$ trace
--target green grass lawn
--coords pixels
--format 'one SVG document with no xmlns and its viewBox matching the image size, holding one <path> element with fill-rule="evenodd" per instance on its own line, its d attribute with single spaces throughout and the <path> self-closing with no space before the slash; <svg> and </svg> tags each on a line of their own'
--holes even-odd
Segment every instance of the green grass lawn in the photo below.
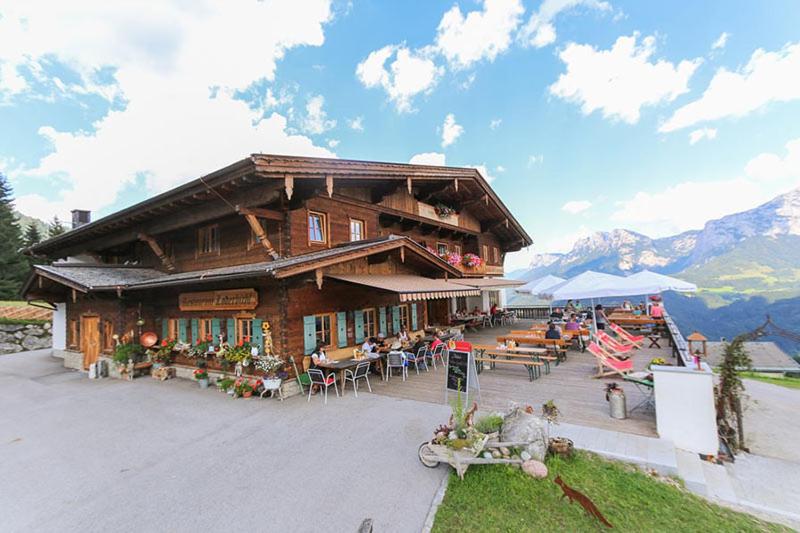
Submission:
<svg viewBox="0 0 800 533">
<path fill-rule="evenodd" d="M 433 532 L 545 532 L 606 531 L 606 527 L 587 514 L 577 502 L 570 504 L 553 480 L 558 474 L 569 485 L 588 496 L 613 526 L 615 530 L 680 533 L 687 532 L 792 531 L 784 526 L 767 523 L 750 516 L 712 504 L 672 484 L 655 479 L 630 466 L 605 460 L 592 454 L 579 452 L 572 459 L 548 458 L 549 479 L 534 480 L 518 469 L 503 465 L 474 466 L 469 469 L 463 482 L 452 472 L 446 495 L 437 512 Z"/>
<path fill-rule="evenodd" d="M 751 379 L 762 382 L 776 385 L 788 388 L 796 389 L 800 389 L 800 378 L 796 378 L 786 377 L 781 374 L 768 374 L 752 372 L 740 372 L 740 377 L 744 379 Z"/>
</svg>

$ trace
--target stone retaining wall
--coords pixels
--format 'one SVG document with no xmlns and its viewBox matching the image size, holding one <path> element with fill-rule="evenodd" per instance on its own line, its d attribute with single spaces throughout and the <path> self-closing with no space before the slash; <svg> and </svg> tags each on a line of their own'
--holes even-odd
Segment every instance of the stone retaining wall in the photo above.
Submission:
<svg viewBox="0 0 800 533">
<path fill-rule="evenodd" d="M 44 349 L 52 347 L 52 328 L 50 323 L 44 323 L 43 325 L 35 324 L 0 324 L 0 355 L 5 354 L 33 350 Z"/>
</svg>

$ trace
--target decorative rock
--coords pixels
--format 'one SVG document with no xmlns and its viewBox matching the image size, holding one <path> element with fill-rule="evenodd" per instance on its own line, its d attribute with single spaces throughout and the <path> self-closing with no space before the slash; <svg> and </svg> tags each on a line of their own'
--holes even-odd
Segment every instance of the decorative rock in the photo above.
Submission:
<svg viewBox="0 0 800 533">
<path fill-rule="evenodd" d="M 42 335 L 46 332 L 45 331 L 42 327 L 38 326 L 30 325 L 25 326 L 26 331 L 26 335 L 34 335 L 38 336 Z"/>
<path fill-rule="evenodd" d="M 13 334 L 13 336 L 14 338 L 19 340 L 24 338 L 26 336 L 25 332 L 22 331 L 18 331 Z"/>
<path fill-rule="evenodd" d="M 5 354 L 14 353 L 22 351 L 22 347 L 18 344 L 4 342 L 0 344 L 0 354 Z"/>
<path fill-rule="evenodd" d="M 502 454 L 497 450 L 495 450 L 491 452 L 492 457 L 495 458 L 501 458 L 502 456 Z"/>
<path fill-rule="evenodd" d="M 520 458 L 524 461 L 530 461 L 532 458 L 531 454 L 526 450 L 523 450 L 520 454 Z"/>
<path fill-rule="evenodd" d="M 26 350 L 35 350 L 47 348 L 51 347 L 52 342 L 50 337 L 39 337 L 31 335 L 27 335 L 22 341 L 22 347 Z"/>
<path fill-rule="evenodd" d="M 483 457 L 487 459 L 492 459 L 493 457 L 491 452 L 487 451 L 483 452 Z"/>
<path fill-rule="evenodd" d="M 510 451 L 509 448 L 505 447 L 502 447 L 498 449 L 503 456 L 507 456 L 510 455 Z"/>
<path fill-rule="evenodd" d="M 546 478 L 548 474 L 548 470 L 545 464 L 541 462 L 534 460 L 526 460 L 521 467 L 523 471 L 532 477 L 536 479 L 542 479 Z"/>
<path fill-rule="evenodd" d="M 0 324 L 0 331 L 7 332 L 14 332 L 18 331 L 22 329 L 22 326 L 21 326 L 17 324 Z"/>
<path fill-rule="evenodd" d="M 530 454 L 530 458 L 543 462 L 547 451 L 545 423 L 543 419 L 535 415 L 528 413 L 521 407 L 516 407 L 505 416 L 501 434 L 501 441 L 506 442 L 526 442 L 530 443 L 523 450 Z"/>
</svg>

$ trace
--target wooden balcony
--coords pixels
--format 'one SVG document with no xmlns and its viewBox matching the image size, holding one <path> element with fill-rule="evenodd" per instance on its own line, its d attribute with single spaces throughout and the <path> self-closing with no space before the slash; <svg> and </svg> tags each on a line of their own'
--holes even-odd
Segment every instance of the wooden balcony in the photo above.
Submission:
<svg viewBox="0 0 800 533">
<path fill-rule="evenodd" d="M 469 267 L 461 265 L 457 267 L 465 276 L 469 277 L 504 276 L 504 270 L 503 266 L 495 265 L 488 265 L 484 264 L 478 267 Z"/>
</svg>

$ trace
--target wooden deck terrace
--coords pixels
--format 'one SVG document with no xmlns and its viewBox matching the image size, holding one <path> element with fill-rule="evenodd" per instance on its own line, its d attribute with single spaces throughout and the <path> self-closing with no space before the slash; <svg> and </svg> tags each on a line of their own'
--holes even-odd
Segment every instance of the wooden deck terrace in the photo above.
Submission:
<svg viewBox="0 0 800 533">
<path fill-rule="evenodd" d="M 560 410 L 563 422 L 646 436 L 656 436 L 655 414 L 653 408 L 641 408 L 630 412 L 644 397 L 633 384 L 618 378 L 593 379 L 597 369 L 596 359 L 590 354 L 573 348 L 567 351 L 567 360 L 556 366 L 552 363 L 550 375 L 544 373 L 532 383 L 524 366 L 498 364 L 494 370 L 484 369 L 479 375 L 480 391 L 479 408 L 481 412 L 504 411 L 513 402 L 534 407 L 539 412 L 544 402 L 553 399 Z M 421 368 L 418 376 L 412 367 L 406 382 L 397 372 L 388 382 L 371 379 L 373 393 L 387 396 L 443 404 L 445 396 L 445 369 L 440 365 L 436 371 L 431 366 L 428 372 Z M 624 389 L 627 402 L 628 418 L 623 421 L 609 417 L 609 406 L 605 398 L 605 384 L 615 382 Z M 534 321 L 526 320 L 514 325 L 482 329 L 465 333 L 465 339 L 474 344 L 496 344 L 496 336 L 506 334 L 512 329 L 517 330 L 529 328 Z M 666 337 L 661 341 L 661 349 L 645 348 L 634 351 L 634 370 L 644 370 L 651 358 L 660 357 L 675 364 Z M 454 398 L 456 393 L 450 393 L 450 399 Z"/>
</svg>

